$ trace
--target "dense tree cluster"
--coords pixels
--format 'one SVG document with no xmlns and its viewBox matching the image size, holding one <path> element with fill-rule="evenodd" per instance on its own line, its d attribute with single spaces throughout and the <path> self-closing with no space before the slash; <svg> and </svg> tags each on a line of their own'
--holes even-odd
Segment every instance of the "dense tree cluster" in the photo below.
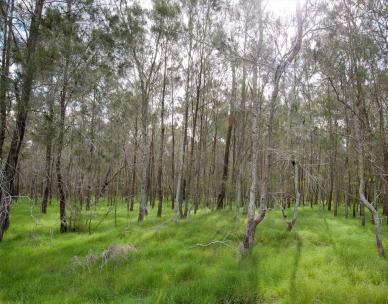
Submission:
<svg viewBox="0 0 388 304">
<path fill-rule="evenodd" d="M 21 195 L 27 195 L 40 205 L 44 214 L 54 198 L 59 200 L 60 228 L 62 232 L 79 229 L 81 218 L 92 221 L 94 208 L 105 198 L 113 205 L 118 202 L 127 204 L 128 212 L 138 212 L 138 222 L 143 221 L 150 210 L 156 207 L 158 216 L 163 216 L 163 208 L 173 208 L 175 221 L 189 217 L 200 208 L 218 209 L 235 208 L 238 223 L 243 213 L 247 216 L 247 228 L 242 248 L 252 247 L 257 226 L 271 208 L 294 208 L 292 219 L 285 219 L 285 229 L 292 230 L 296 223 L 299 204 L 320 210 L 326 208 L 336 215 L 360 217 L 362 225 L 371 217 L 375 225 L 378 253 L 384 255 L 379 225 L 388 221 L 388 9 L 384 0 L 300 1 L 293 13 L 281 18 L 268 9 L 266 0 L 196 0 L 110 1 L 96 0 L 35 1 L 2 0 L 1 5 L 0 153 L 0 240 L 8 227 L 12 203 Z"/>
</svg>

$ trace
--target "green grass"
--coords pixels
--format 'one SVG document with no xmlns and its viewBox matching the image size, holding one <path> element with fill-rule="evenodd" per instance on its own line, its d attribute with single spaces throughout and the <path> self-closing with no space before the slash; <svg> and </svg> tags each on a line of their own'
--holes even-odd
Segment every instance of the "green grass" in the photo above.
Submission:
<svg viewBox="0 0 388 304">
<path fill-rule="evenodd" d="M 0 246 L 0 303 L 229 303 L 388 303 L 388 261 L 377 257 L 372 224 L 361 227 L 358 219 L 334 218 L 329 212 L 320 216 L 318 209 L 301 208 L 298 220 L 293 232 L 287 232 L 285 222 L 278 211 L 271 211 L 258 227 L 254 250 L 243 256 L 239 256 L 237 248 L 244 232 L 244 222 L 236 227 L 235 212 L 231 210 L 216 212 L 201 210 L 189 219 L 173 224 L 171 210 L 166 205 L 162 219 L 156 218 L 156 209 L 152 210 L 141 225 L 136 222 L 137 213 L 127 215 L 124 204 L 120 204 L 116 227 L 112 211 L 96 229 L 96 226 L 108 209 L 105 203 L 101 204 L 91 224 L 92 234 L 86 231 L 62 234 L 58 233 L 58 205 L 50 205 L 48 215 L 40 215 L 38 206 L 31 210 L 36 219 L 31 218 L 30 202 L 20 199 L 11 210 L 11 226 Z M 110 260 L 105 266 L 99 261 L 89 267 L 77 268 L 72 267 L 73 256 L 85 257 L 90 252 L 100 253 L 112 243 L 130 243 L 136 246 L 136 251 L 121 259 Z M 226 245 L 217 243 L 204 247 L 195 245 L 223 239 L 229 240 Z M 388 228 L 383 224 L 383 238 L 388 252 Z"/>
</svg>

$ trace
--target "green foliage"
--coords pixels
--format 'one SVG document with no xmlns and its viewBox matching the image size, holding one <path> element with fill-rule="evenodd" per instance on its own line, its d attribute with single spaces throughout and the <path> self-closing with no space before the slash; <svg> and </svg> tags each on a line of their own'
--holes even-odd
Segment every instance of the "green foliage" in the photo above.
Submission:
<svg viewBox="0 0 388 304">
<path fill-rule="evenodd" d="M 172 210 L 165 205 L 165 213 L 161 219 L 156 218 L 156 210 L 151 210 L 145 222 L 137 225 L 135 213 L 126 214 L 125 203 L 119 202 L 116 226 L 112 210 L 97 228 L 108 209 L 105 201 L 101 201 L 99 209 L 92 213 L 92 236 L 85 233 L 59 234 L 56 202 L 49 207 L 48 214 L 43 216 L 36 205 L 30 215 L 30 202 L 20 199 L 12 208 L 12 225 L 0 248 L 1 269 L 0 274 L 0 303 L 214 303 L 388 303 L 388 268 L 385 261 L 377 256 L 374 241 L 373 226 L 368 222 L 366 229 L 360 226 L 358 219 L 333 218 L 329 213 L 320 218 L 318 209 L 301 208 L 297 225 L 292 233 L 286 232 L 286 225 L 279 211 L 271 211 L 263 223 L 257 229 L 255 249 L 243 256 L 239 256 L 237 248 L 244 233 L 244 221 L 236 228 L 234 211 L 213 212 L 202 210 L 196 215 L 175 225 L 172 220 Z M 109 261 L 106 265 L 96 262 L 89 267 L 73 268 L 71 263 L 73 256 L 84 257 L 91 253 L 99 254 L 113 243 L 133 243 L 137 250 L 122 259 Z M 225 244 L 213 244 L 201 247 L 197 245 L 223 239 L 230 240 Z M 387 240 L 388 230 L 384 225 L 383 234 Z"/>
</svg>

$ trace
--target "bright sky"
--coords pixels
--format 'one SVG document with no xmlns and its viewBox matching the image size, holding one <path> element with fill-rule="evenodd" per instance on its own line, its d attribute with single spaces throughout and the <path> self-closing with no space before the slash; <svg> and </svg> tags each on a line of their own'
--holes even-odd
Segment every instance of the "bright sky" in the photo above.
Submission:
<svg viewBox="0 0 388 304">
<path fill-rule="evenodd" d="M 273 12 L 277 15 L 293 14 L 295 11 L 298 0 L 266 0 L 268 1 L 264 1 L 264 5 L 265 5 L 267 9 Z"/>
<path fill-rule="evenodd" d="M 271 10 L 274 14 L 279 15 L 284 15 L 291 14 L 295 11 L 298 0 L 264 0 L 264 4 L 267 10 Z M 152 8 L 152 1 L 150 0 L 141 0 L 140 3 L 146 7 Z M 303 1 L 304 0 L 299 0 L 302 5 Z"/>
<path fill-rule="evenodd" d="M 264 4 L 267 9 L 277 15 L 284 15 L 293 14 L 295 11 L 298 0 L 264 0 Z M 303 2 L 303 0 L 300 0 L 301 5 Z"/>
</svg>

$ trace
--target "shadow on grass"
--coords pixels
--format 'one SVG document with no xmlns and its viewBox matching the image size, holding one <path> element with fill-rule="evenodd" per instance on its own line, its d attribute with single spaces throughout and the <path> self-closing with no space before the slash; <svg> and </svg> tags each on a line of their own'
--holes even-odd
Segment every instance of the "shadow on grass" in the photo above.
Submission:
<svg viewBox="0 0 388 304">
<path fill-rule="evenodd" d="M 258 269 L 260 257 L 257 250 L 252 249 L 248 251 L 243 253 L 240 257 L 237 267 L 240 271 L 244 271 L 243 278 L 238 280 L 239 285 L 238 290 L 234 295 L 220 299 L 218 303 L 239 303 L 243 304 L 258 303 L 264 303 L 264 298 L 262 294 L 259 289 L 259 278 L 260 270 Z"/>
<path fill-rule="evenodd" d="M 297 291 L 296 282 L 299 265 L 301 256 L 302 246 L 303 245 L 302 240 L 298 233 L 296 233 L 295 237 L 297 242 L 296 243 L 296 249 L 293 266 L 290 279 L 290 302 L 293 303 L 297 303 L 295 302 Z"/>
</svg>

